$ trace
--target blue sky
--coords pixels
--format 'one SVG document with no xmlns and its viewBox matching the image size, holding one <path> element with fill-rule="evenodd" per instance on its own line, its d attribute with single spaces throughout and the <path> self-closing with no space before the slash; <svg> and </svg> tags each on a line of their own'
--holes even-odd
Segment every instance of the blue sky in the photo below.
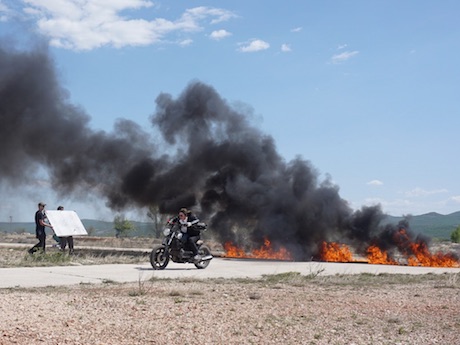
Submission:
<svg viewBox="0 0 460 345">
<path fill-rule="evenodd" d="M 92 128 L 110 131 L 117 118 L 128 118 L 149 129 L 149 117 L 155 110 L 155 99 L 162 91 L 177 97 L 191 81 L 198 80 L 210 85 L 228 102 L 251 113 L 251 123 L 275 139 L 279 153 L 288 161 L 298 156 L 310 161 L 324 178 L 328 175 L 340 188 L 340 194 L 353 208 L 380 203 L 384 211 L 392 215 L 421 214 L 433 211 L 446 214 L 460 210 L 460 164 L 457 141 L 460 125 L 460 98 L 457 94 L 460 83 L 459 55 L 460 51 L 460 2 L 416 0 L 396 1 L 209 1 L 85 0 L 40 0 L 10 1 L 0 0 L 0 32 L 2 37 L 26 43 L 30 33 L 39 34 L 49 46 L 59 72 L 62 86 L 68 90 L 71 102 L 81 107 L 90 115 Z M 46 199 L 51 208 L 63 202 L 45 188 L 31 194 L 8 191 L 9 202 L 0 208 L 0 221 L 7 221 L 11 214 L 15 220 L 28 220 L 38 200 Z M 70 197 L 64 201 L 68 209 L 75 209 L 82 218 L 113 219 L 113 215 L 96 201 L 80 203 Z"/>
</svg>

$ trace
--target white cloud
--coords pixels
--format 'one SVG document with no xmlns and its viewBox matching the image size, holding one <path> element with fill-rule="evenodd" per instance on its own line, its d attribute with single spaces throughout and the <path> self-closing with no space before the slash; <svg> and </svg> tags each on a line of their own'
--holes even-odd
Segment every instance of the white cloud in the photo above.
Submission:
<svg viewBox="0 0 460 345">
<path fill-rule="evenodd" d="M 282 44 L 281 47 L 281 51 L 284 52 L 291 52 L 292 50 L 289 44 Z"/>
<path fill-rule="evenodd" d="M 12 10 L 5 4 L 0 0 L 0 22 L 6 22 L 10 20 L 13 15 L 13 10 Z"/>
<path fill-rule="evenodd" d="M 342 53 L 334 55 L 331 59 L 332 63 L 337 64 L 344 62 L 355 56 L 360 52 L 358 51 L 347 51 Z"/>
<path fill-rule="evenodd" d="M 254 39 L 248 42 L 242 43 L 241 43 L 239 49 L 238 47 L 238 51 L 243 52 L 255 52 L 268 49 L 270 46 L 268 43 L 262 40 L 256 39 Z"/>
<path fill-rule="evenodd" d="M 364 206 L 373 206 L 380 205 L 384 213 L 385 213 L 395 216 L 410 215 L 408 214 L 417 215 L 424 214 L 430 212 L 437 212 L 443 214 L 447 214 L 459 211 L 460 195 L 456 196 L 450 196 L 446 198 L 439 199 L 435 197 L 430 198 L 419 199 L 411 197 L 395 198 L 386 199 L 388 198 L 372 197 L 366 198 L 360 201 L 355 200 L 350 202 L 353 209 L 357 210 Z M 437 191 L 444 194 L 444 190 L 441 189 L 427 192 L 433 194 Z"/>
<path fill-rule="evenodd" d="M 366 198 L 363 203 L 367 206 L 374 206 L 380 204 L 382 204 L 383 200 L 379 198 Z"/>
<path fill-rule="evenodd" d="M 346 44 L 342 44 L 341 46 L 340 44 L 337 48 L 337 50 L 341 50 L 346 48 L 348 45 Z"/>
<path fill-rule="evenodd" d="M 197 19 L 205 19 L 209 17 L 214 18 L 210 20 L 210 24 L 217 24 L 231 19 L 236 17 L 236 15 L 230 11 L 224 9 L 212 8 L 202 6 L 187 10 L 183 17 L 186 17 L 193 21 Z"/>
<path fill-rule="evenodd" d="M 22 11 L 37 22 L 38 29 L 41 33 L 49 38 L 51 45 L 67 49 L 78 50 L 89 50 L 103 46 L 112 46 L 118 48 L 126 46 L 143 46 L 161 42 L 169 35 L 179 32 L 185 32 L 189 33 L 202 31 L 204 25 L 219 23 L 235 17 L 233 13 L 224 9 L 205 7 L 199 7 L 188 9 L 176 20 L 170 20 L 162 18 L 156 18 L 152 20 L 148 20 L 137 17 L 126 17 L 125 10 L 139 10 L 152 8 L 155 4 L 149 0 L 119 0 L 115 1 L 95 0 L 86 0 L 83 7 L 82 0 L 61 0 L 57 1 L 41 0 L 24 0 L 27 5 Z M 189 40 L 179 42 L 180 45 Z"/>
<path fill-rule="evenodd" d="M 460 203 L 460 195 L 458 196 L 453 196 L 452 195 L 451 200 L 457 203 Z"/>
<path fill-rule="evenodd" d="M 380 198 L 367 198 L 361 203 L 353 203 L 354 209 L 358 209 L 363 206 L 375 206 L 380 205 L 383 211 L 384 212 L 396 216 L 400 216 L 404 214 L 420 214 L 420 212 L 413 212 L 413 210 L 418 207 L 412 201 L 405 199 L 401 199 L 387 200 Z"/>
<path fill-rule="evenodd" d="M 297 27 L 293 29 L 291 29 L 291 32 L 300 32 L 302 29 L 302 27 Z"/>
<path fill-rule="evenodd" d="M 225 38 L 232 35 L 231 33 L 225 30 L 224 31 L 223 29 L 214 31 L 210 34 L 210 38 L 217 41 Z"/>
<path fill-rule="evenodd" d="M 420 197 L 432 195 L 437 194 L 446 193 L 449 191 L 445 189 L 425 190 L 419 187 L 417 187 L 413 189 L 414 190 L 404 192 L 404 195 L 408 197 Z"/>
<path fill-rule="evenodd" d="M 394 206 L 400 207 L 404 206 L 404 207 L 412 205 L 412 202 L 406 199 L 397 199 L 390 201 L 380 198 L 366 198 L 364 201 L 365 204 L 369 206 L 380 204 L 383 208 L 390 207 L 396 207 Z"/>
<path fill-rule="evenodd" d="M 404 199 L 395 199 L 391 201 L 376 197 L 368 197 L 361 201 L 357 202 L 358 201 L 351 202 L 352 208 L 356 210 L 361 208 L 362 206 L 366 206 L 371 207 L 380 205 L 384 212 L 390 212 L 390 214 L 400 214 L 399 210 L 404 210 L 403 214 L 407 210 L 408 210 L 415 205 L 410 200 Z M 395 212 L 396 209 L 399 212 Z"/>
<path fill-rule="evenodd" d="M 366 183 L 368 185 L 374 186 L 378 186 L 383 185 L 383 182 L 379 180 L 372 180 Z"/>
<path fill-rule="evenodd" d="M 179 45 L 185 47 L 183 46 L 188 46 L 192 44 L 193 42 L 193 40 L 191 39 L 186 39 L 181 41 L 180 40 Z"/>
</svg>

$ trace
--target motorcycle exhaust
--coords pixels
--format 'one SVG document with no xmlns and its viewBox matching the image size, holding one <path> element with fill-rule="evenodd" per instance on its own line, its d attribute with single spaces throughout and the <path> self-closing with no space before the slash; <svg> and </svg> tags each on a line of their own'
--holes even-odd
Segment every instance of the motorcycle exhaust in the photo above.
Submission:
<svg viewBox="0 0 460 345">
<path fill-rule="evenodd" d="M 202 257 L 201 261 L 207 261 L 212 259 L 214 257 L 211 255 L 207 255 L 203 257 Z"/>
</svg>

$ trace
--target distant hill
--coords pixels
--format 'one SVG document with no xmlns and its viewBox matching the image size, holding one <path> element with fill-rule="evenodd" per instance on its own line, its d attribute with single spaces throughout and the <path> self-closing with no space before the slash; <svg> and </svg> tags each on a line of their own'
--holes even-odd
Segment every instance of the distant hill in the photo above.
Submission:
<svg viewBox="0 0 460 345">
<path fill-rule="evenodd" d="M 106 221 L 82 219 L 81 221 L 90 235 L 95 236 L 108 237 L 115 236 L 115 232 L 113 222 Z M 14 232 L 20 233 L 25 232 L 35 234 L 35 224 L 31 222 L 16 222 L 10 223 L 4 222 L 0 222 L 0 231 L 9 233 Z M 155 233 L 154 224 L 149 222 L 141 222 L 131 221 L 136 229 L 128 235 L 131 237 L 153 237 Z"/>
<path fill-rule="evenodd" d="M 460 224 L 460 211 L 446 215 L 442 215 L 438 213 L 434 212 L 416 216 L 412 216 L 408 218 L 410 227 L 411 230 L 416 233 L 420 233 L 433 238 L 444 239 L 450 239 L 451 234 Z M 402 217 L 387 216 L 387 217 L 384 221 L 385 224 L 396 224 L 405 218 Z"/>
<path fill-rule="evenodd" d="M 115 232 L 113 222 L 94 220 L 83 219 L 82 221 L 87 231 L 91 232 L 93 236 L 115 236 Z M 155 232 L 154 224 L 150 222 L 141 222 L 131 221 L 135 228 L 135 230 L 128 235 L 131 237 L 135 236 L 140 237 L 150 237 L 154 236 Z"/>
<path fill-rule="evenodd" d="M 433 212 L 416 216 L 411 216 L 409 219 L 410 228 L 413 232 L 423 234 L 432 238 L 445 239 L 449 240 L 451 234 L 460 224 L 460 211 L 447 215 L 443 215 Z M 97 236 L 108 237 L 115 236 L 115 231 L 113 227 L 113 222 L 83 219 L 82 222 L 89 233 L 93 236 Z M 16 223 L 0 222 L 0 231 L 9 233 L 14 232 L 22 232 L 35 233 L 35 223 Z M 154 224 L 149 222 L 139 222 L 131 221 L 137 229 L 128 235 L 131 237 L 154 237 L 155 233 Z M 387 216 L 383 222 L 383 225 L 388 224 L 395 224 L 404 219 L 403 217 Z"/>
</svg>

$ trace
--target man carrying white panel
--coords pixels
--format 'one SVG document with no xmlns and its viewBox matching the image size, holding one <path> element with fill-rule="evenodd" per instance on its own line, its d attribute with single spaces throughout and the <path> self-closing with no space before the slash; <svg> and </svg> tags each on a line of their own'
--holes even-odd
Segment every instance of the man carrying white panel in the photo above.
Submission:
<svg viewBox="0 0 460 345">
<path fill-rule="evenodd" d="M 57 211 L 47 211 L 46 213 L 48 220 L 53 227 L 55 233 L 61 240 L 61 249 L 64 251 L 67 244 L 69 245 L 69 254 L 73 254 L 74 250 L 73 236 L 80 235 L 87 235 L 87 232 L 77 214 L 73 211 L 65 211 L 63 206 L 59 206 Z"/>
</svg>

